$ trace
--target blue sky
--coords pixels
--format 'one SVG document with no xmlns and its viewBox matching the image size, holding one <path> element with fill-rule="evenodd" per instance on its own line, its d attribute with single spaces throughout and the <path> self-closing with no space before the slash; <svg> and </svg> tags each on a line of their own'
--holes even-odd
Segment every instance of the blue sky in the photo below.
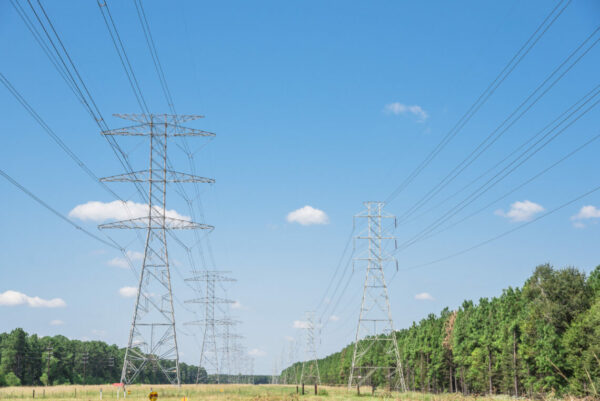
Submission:
<svg viewBox="0 0 600 401">
<path fill-rule="evenodd" d="M 221 2 L 217 4 L 180 0 L 169 3 L 149 1 L 143 2 L 178 113 L 204 114 L 207 118 L 187 125 L 218 133 L 197 156 L 197 173 L 217 180 L 202 190 L 205 220 L 216 228 L 209 238 L 218 269 L 229 270 L 238 281 L 228 287 L 227 295 L 240 303 L 231 313 L 240 320 L 244 343 L 256 357 L 256 371 L 270 374 L 290 336 L 300 340 L 303 333 L 292 326 L 308 310 L 325 307 L 320 303 L 353 227 L 352 216 L 362 210 L 364 200 L 385 200 L 455 124 L 554 7 L 556 1 L 458 2 Z M 393 316 L 398 329 L 464 300 L 496 295 L 508 286 L 520 286 L 537 264 L 549 262 L 557 267 L 576 266 L 589 272 L 598 262 L 600 192 L 594 193 L 521 230 L 471 252 L 425 267 L 401 271 L 459 251 L 524 223 L 599 185 L 596 169 L 599 141 L 594 142 L 544 175 L 465 222 L 397 253 L 400 271 L 390 285 Z M 2 179 L 0 290 L 22 292 L 15 305 L 0 305 L 0 331 L 21 327 L 42 335 L 58 334 L 125 344 L 133 300 L 119 295 L 119 289 L 137 284 L 131 272 L 108 263 L 120 254 L 85 236 L 38 205 Z M 401 216 L 487 136 L 600 24 L 600 7 L 595 0 L 574 0 L 519 65 L 461 131 L 409 187 L 385 207 L 388 212 Z M 0 3 L 0 70 L 62 139 L 99 177 L 122 173 L 122 169 L 98 129 L 45 56 L 8 1 Z M 69 159 L 4 88 L 0 90 L 4 142 L 0 150 L 0 168 L 65 215 L 88 201 L 110 202 L 114 200 Z M 124 126 L 112 113 L 139 112 L 95 1 L 43 3 L 110 127 Z M 495 164 L 599 84 L 600 49 L 594 47 L 496 143 L 423 209 L 424 212 Z M 568 128 L 564 133 L 461 213 L 457 219 L 486 205 L 599 133 L 600 114 L 596 107 Z M 132 2 L 112 2 L 110 8 L 151 110 L 161 113 L 167 109 Z M 353 340 L 363 279 L 363 271 L 354 273 L 334 317 L 321 332 L 319 355 L 332 353 Z M 395 234 L 403 244 L 455 204 L 451 201 L 398 226 Z M 172 286 L 179 300 L 191 297 L 183 281 L 190 268 L 179 262 Z M 323 212 L 306 225 L 285 219 L 289 213 L 307 206 Z M 180 334 L 182 360 L 194 363 L 198 352 L 192 337 Z M 126 199 L 136 194 L 133 188 L 117 183 L 111 187 Z M 176 304 L 177 322 L 191 321 L 194 316 Z M 73 221 L 95 232 L 98 222 L 72 217 Z M 138 141 L 125 144 L 140 162 L 142 158 Z M 42 308 L 34 297 L 63 300 Z M 186 214 L 176 197 L 167 206 Z M 183 159 L 175 159 L 183 171 L 187 171 Z M 142 251 L 136 243 L 130 251 Z"/>
</svg>

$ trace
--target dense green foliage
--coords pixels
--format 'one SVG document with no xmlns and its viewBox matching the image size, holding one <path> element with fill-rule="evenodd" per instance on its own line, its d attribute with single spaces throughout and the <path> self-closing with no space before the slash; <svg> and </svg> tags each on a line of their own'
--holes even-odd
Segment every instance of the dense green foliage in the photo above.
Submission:
<svg viewBox="0 0 600 401">
<path fill-rule="evenodd" d="M 504 290 L 501 296 L 490 299 L 484 298 L 477 304 L 466 300 L 456 312 L 445 309 L 437 316 L 432 314 L 418 323 L 395 333 L 399 345 L 406 384 L 411 390 L 435 392 L 462 392 L 466 394 L 490 394 L 529 395 L 549 393 L 598 396 L 600 391 L 600 265 L 588 276 L 574 268 L 556 270 L 547 264 L 538 267 L 522 288 Z M 347 385 L 354 344 L 338 352 L 318 361 L 322 383 Z M 385 364 L 392 367 L 392 358 L 373 347 L 361 365 Z M 294 382 L 294 373 L 302 370 L 299 362 L 282 373 L 288 382 Z M 373 385 L 386 385 L 384 375 L 373 375 Z"/>
<path fill-rule="evenodd" d="M 63 336 L 47 337 L 40 338 L 36 335 L 29 335 L 23 330 L 19 328 L 9 333 L 0 333 L 0 386 L 30 385 L 83 384 L 99 384 L 119 382 L 125 350 L 114 345 L 109 345 L 100 341 L 88 341 L 70 340 Z M 166 382 L 166 378 L 159 370 L 149 367 L 138 377 L 137 382 L 158 384 Z M 180 363 L 180 370 L 182 383 L 196 383 L 197 366 Z M 203 381 L 209 380 L 204 370 Z"/>
</svg>

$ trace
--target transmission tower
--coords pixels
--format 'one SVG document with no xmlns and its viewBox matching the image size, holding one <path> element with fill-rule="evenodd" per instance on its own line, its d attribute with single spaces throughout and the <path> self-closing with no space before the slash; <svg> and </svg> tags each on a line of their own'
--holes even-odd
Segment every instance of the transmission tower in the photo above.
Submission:
<svg viewBox="0 0 600 401">
<path fill-rule="evenodd" d="M 286 384 L 293 384 L 298 385 L 298 379 L 296 359 L 296 342 L 293 338 L 289 343 L 289 362 L 288 375 L 287 373 L 288 378 L 286 379 L 288 383 Z M 289 375 L 293 375 L 293 380 L 290 380 Z M 293 366 L 293 371 L 292 369 Z"/>
<path fill-rule="evenodd" d="M 320 376 L 317 358 L 314 316 L 314 312 L 306 312 L 305 319 L 305 341 L 306 339 L 305 348 L 305 360 L 303 361 L 301 374 L 300 383 L 305 384 L 320 384 Z"/>
<path fill-rule="evenodd" d="M 150 146 L 149 169 L 105 178 L 105 182 L 148 182 L 147 207 L 147 216 L 136 216 L 130 219 L 100 225 L 99 229 L 124 229 L 145 230 L 146 236 L 143 260 L 134 310 L 121 376 L 121 382 L 127 385 L 132 383 L 147 365 L 160 370 L 167 378 L 170 383 L 180 385 L 179 359 L 167 244 L 167 232 L 177 229 L 212 229 L 211 226 L 168 216 L 166 211 L 167 193 L 167 183 L 212 183 L 214 180 L 174 171 L 168 168 L 167 143 L 169 138 L 190 136 L 201 137 L 215 136 L 214 134 L 197 129 L 182 127 L 180 123 L 201 118 L 195 115 L 143 114 L 127 114 L 114 116 L 136 122 L 134 126 L 101 132 L 106 136 L 123 136 L 148 137 Z"/>
<path fill-rule="evenodd" d="M 238 353 L 241 352 L 238 341 L 244 337 L 236 333 L 231 329 L 238 323 L 231 320 L 231 324 L 224 325 L 221 336 L 223 345 L 220 349 L 221 353 L 221 371 L 227 374 L 227 381 L 231 383 L 235 382 L 234 375 L 238 373 L 236 366 L 236 361 L 238 357 Z"/>
<path fill-rule="evenodd" d="M 367 228 L 363 235 L 358 235 L 354 240 L 366 240 L 368 245 L 366 255 L 354 259 L 355 264 L 367 265 L 362 299 L 356 334 L 352 363 L 349 377 L 348 388 L 370 382 L 377 371 L 382 372 L 390 383 L 392 388 L 406 389 L 398 345 L 396 340 L 387 288 L 384 275 L 384 265 L 396 260 L 385 252 L 386 246 L 391 241 L 395 244 L 395 237 L 389 235 L 384 227 L 384 220 L 391 219 L 396 226 L 395 216 L 385 213 L 383 209 L 385 204 L 381 202 L 364 202 L 367 210 L 355 216 L 355 220 L 363 218 L 367 220 Z M 382 359 L 370 357 L 368 353 L 373 348 L 383 351 L 392 362 L 386 366 L 378 362 Z"/>
<path fill-rule="evenodd" d="M 196 382 L 197 384 L 200 377 L 200 370 L 203 365 L 208 373 L 210 369 L 216 376 L 217 383 L 219 383 L 221 371 L 219 361 L 220 357 L 219 352 L 220 348 L 218 344 L 218 332 L 217 327 L 227 327 L 236 324 L 237 322 L 227 317 L 221 318 L 215 318 L 215 306 L 221 304 L 232 304 L 234 301 L 216 296 L 215 286 L 217 282 L 233 282 L 237 280 L 226 276 L 230 272 L 214 270 L 202 270 L 194 273 L 193 277 L 186 279 L 186 281 L 205 282 L 205 292 L 206 296 L 186 301 L 186 303 L 196 303 L 204 305 L 204 319 L 199 321 L 190 322 L 186 324 L 200 325 L 203 329 L 203 338 Z"/>
</svg>

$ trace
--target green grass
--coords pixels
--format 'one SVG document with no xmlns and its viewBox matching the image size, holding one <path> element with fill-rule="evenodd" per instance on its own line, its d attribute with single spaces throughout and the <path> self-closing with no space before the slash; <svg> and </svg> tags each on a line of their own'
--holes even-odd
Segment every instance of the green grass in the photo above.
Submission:
<svg viewBox="0 0 600 401">
<path fill-rule="evenodd" d="M 507 400 L 511 397 L 502 396 L 490 397 L 466 397 L 459 394 L 453 394 L 391 393 L 379 388 L 372 396 L 370 387 L 361 388 L 361 396 L 357 395 L 356 390 L 348 391 L 343 387 L 320 386 L 318 395 L 314 395 L 314 387 L 306 385 L 305 390 L 305 395 L 296 394 L 296 388 L 292 385 L 254 385 L 228 384 L 224 385 L 184 385 L 179 388 L 167 385 L 135 385 L 127 387 L 130 392 L 125 401 L 147 400 L 152 387 L 159 395 L 158 401 L 180 401 L 186 397 L 187 401 L 201 400 L 206 401 L 333 401 L 353 400 L 358 401 L 384 401 L 388 400 L 401 401 L 492 401 Z M 100 400 L 100 389 L 104 390 L 102 400 L 117 400 L 117 389 L 109 385 L 70 385 L 68 386 L 34 387 L 14 387 L 0 388 L 0 400 L 23 400 L 34 401 L 33 393 L 35 389 L 35 400 Z M 121 389 L 118 400 L 123 400 L 123 394 Z"/>
</svg>

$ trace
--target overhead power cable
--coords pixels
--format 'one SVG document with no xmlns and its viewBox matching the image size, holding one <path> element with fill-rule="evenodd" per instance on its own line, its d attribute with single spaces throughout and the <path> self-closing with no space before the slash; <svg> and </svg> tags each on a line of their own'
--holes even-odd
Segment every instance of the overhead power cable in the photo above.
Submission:
<svg viewBox="0 0 600 401">
<path fill-rule="evenodd" d="M 420 242 L 426 239 L 428 239 L 443 232 L 448 230 L 482 212 L 491 206 L 506 198 L 520 189 L 529 184 L 544 174 L 576 154 L 600 138 L 600 134 L 597 134 L 561 158 L 510 190 L 492 201 L 486 204 L 474 212 L 449 225 L 422 238 L 415 242 Z"/>
<path fill-rule="evenodd" d="M 108 0 L 98 0 L 97 2 L 105 24 L 119 58 L 137 102 L 143 113 L 149 115 L 150 111 L 147 104 L 136 76 L 128 56 L 109 8 Z"/>
<path fill-rule="evenodd" d="M 494 93 L 497 89 L 508 77 L 512 72 L 533 48 L 569 5 L 571 1 L 561 0 L 552 10 L 505 66 L 501 71 L 463 115 L 453 127 L 442 139 L 436 146 L 425 158 L 401 183 L 386 199 L 385 202 L 389 203 L 405 190 L 406 188 L 433 160 L 461 130 Z"/>
<path fill-rule="evenodd" d="M 354 230 L 352 230 L 349 235 L 347 240 L 343 251 L 336 266 L 334 273 L 329 281 L 328 285 L 324 293 L 317 306 L 314 310 L 319 310 L 321 306 L 326 300 L 330 289 L 338 274 L 343 263 L 344 258 L 349 248 L 349 246 L 352 241 Z"/>
<path fill-rule="evenodd" d="M 410 240 L 402 244 L 396 252 L 401 251 L 419 240 L 424 236 L 428 234 L 472 203 L 517 169 L 560 135 L 573 124 L 595 107 L 600 101 L 597 100 L 583 110 L 584 107 L 600 94 L 600 85 L 598 85 L 594 94 L 562 120 L 551 128 L 550 130 L 537 141 L 531 145 L 518 156 L 498 172 L 443 215 L 428 226 Z"/>
<path fill-rule="evenodd" d="M 107 131 L 109 128 L 86 84 L 73 61 L 40 0 L 36 1 L 46 22 L 42 18 L 30 0 L 26 0 L 29 6 L 43 32 L 43 36 L 38 30 L 25 11 L 16 0 L 11 0 L 11 3 L 44 52 L 75 95 L 78 100 L 84 107 L 101 131 Z M 127 173 L 131 173 L 133 170 L 126 155 L 112 136 L 105 135 L 105 137 L 115 155 Z M 144 189 L 139 183 L 135 183 L 136 188 L 142 199 L 147 202 L 147 195 Z M 50 33 L 54 34 L 54 39 Z"/>
<path fill-rule="evenodd" d="M 575 59 L 568 66 L 567 63 L 577 55 L 584 47 L 600 30 L 600 25 L 559 65 L 529 94 L 527 98 L 504 119 L 501 124 L 494 129 L 475 149 L 457 165 L 436 185 L 425 195 L 402 215 L 399 219 L 400 223 L 404 221 L 422 207 L 430 200 L 446 187 L 472 164 L 486 151 L 495 143 L 539 101 L 551 89 L 597 44 L 600 39 L 594 41 Z M 544 88 L 552 78 L 560 72 L 566 65 L 566 67 L 548 86 Z M 539 94 L 534 100 L 534 96 L 541 91 Z"/>
<path fill-rule="evenodd" d="M 9 182 L 52 213 L 75 228 L 90 237 L 112 248 L 120 250 L 120 247 L 116 246 L 113 244 L 101 238 L 82 227 L 72 221 L 52 207 L 19 183 L 4 171 L 0 169 L 0 174 Z"/>
<path fill-rule="evenodd" d="M 558 211 L 600 190 L 600 186 L 598 186 L 568 201 L 529 221 L 495 236 L 457 252 L 445 256 L 425 263 L 414 265 L 401 271 L 407 271 L 435 264 L 466 253 L 481 247 L 509 235 L 530 225 L 533 224 L 546 217 L 553 214 Z"/>
<path fill-rule="evenodd" d="M 122 200 L 115 192 L 102 181 L 64 142 L 46 123 L 35 110 L 22 96 L 4 75 L 0 71 L 0 80 L 8 90 L 26 110 L 43 129 L 74 162 L 94 181 L 110 194 L 116 198 Z"/>
</svg>

